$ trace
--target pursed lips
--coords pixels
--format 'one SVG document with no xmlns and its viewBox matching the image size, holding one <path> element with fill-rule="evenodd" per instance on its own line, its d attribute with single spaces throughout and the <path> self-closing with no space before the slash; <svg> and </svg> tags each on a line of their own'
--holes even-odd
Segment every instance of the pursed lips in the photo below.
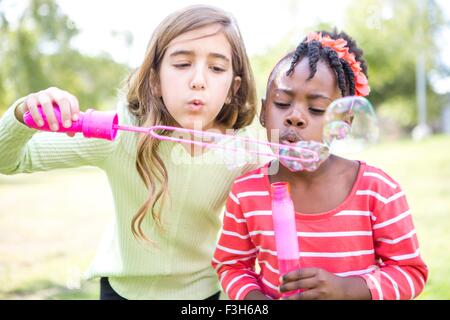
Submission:
<svg viewBox="0 0 450 320">
<path fill-rule="evenodd" d="M 203 108 L 205 104 L 203 100 L 195 98 L 189 101 L 187 105 L 189 110 L 193 111 L 197 111 Z"/>
<path fill-rule="evenodd" d="M 301 136 L 294 131 L 289 131 L 287 132 L 282 134 L 280 138 L 280 142 L 283 144 L 291 145 L 295 145 L 298 142 L 302 140 Z"/>
</svg>

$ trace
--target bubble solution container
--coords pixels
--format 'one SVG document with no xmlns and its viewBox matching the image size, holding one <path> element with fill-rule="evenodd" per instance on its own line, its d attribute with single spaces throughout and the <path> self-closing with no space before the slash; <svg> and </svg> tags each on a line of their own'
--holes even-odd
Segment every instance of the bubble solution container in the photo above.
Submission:
<svg viewBox="0 0 450 320">
<path fill-rule="evenodd" d="M 118 117 L 116 112 L 104 111 L 97 111 L 89 108 L 86 112 L 80 112 L 78 121 L 72 121 L 72 125 L 67 128 L 63 127 L 59 107 L 54 106 L 54 112 L 59 124 L 59 129 L 56 131 L 52 131 L 49 126 L 49 124 L 44 113 L 43 112 L 41 107 L 37 108 L 44 121 L 44 125 L 40 127 L 35 123 L 29 111 L 25 112 L 23 117 L 26 125 L 31 128 L 45 131 L 71 133 L 82 133 L 87 138 L 96 138 L 110 140 L 110 141 L 114 140 L 117 134 Z"/>
<path fill-rule="evenodd" d="M 289 184 L 286 182 L 277 182 L 271 184 L 272 204 L 272 215 L 274 227 L 279 272 L 281 276 L 289 272 L 300 268 L 299 257 L 299 250 L 294 208 L 292 200 L 289 193 Z M 286 297 L 299 292 L 301 290 L 296 290 L 281 294 Z"/>
</svg>

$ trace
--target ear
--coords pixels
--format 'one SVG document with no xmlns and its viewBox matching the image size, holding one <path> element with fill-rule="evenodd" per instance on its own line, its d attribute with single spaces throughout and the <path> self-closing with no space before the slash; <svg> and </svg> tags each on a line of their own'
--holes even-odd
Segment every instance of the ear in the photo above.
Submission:
<svg viewBox="0 0 450 320">
<path fill-rule="evenodd" d="M 261 109 L 259 119 L 260 123 L 264 128 L 265 126 L 265 106 L 266 100 L 262 98 L 261 101 Z"/>
<path fill-rule="evenodd" d="M 232 99 L 237 93 L 240 87 L 241 83 L 241 77 L 237 76 L 233 78 L 232 84 L 232 88 L 230 88 L 229 95 L 226 99 L 225 102 L 225 104 L 230 104 L 232 100 Z"/>
<path fill-rule="evenodd" d="M 233 91 L 233 95 L 236 95 L 240 87 L 241 83 L 241 77 L 237 76 L 235 77 L 234 78 L 232 83 L 233 87 L 232 89 Z"/>
</svg>

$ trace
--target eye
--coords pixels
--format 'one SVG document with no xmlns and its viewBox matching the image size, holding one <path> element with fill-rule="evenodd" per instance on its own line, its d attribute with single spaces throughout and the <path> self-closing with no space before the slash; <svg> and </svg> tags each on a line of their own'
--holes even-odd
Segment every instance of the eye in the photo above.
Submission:
<svg viewBox="0 0 450 320">
<path fill-rule="evenodd" d="M 218 66 L 210 66 L 210 69 L 217 73 L 221 73 L 227 71 L 223 68 Z"/>
<path fill-rule="evenodd" d="M 173 64 L 174 67 L 179 69 L 183 69 L 188 67 L 192 64 L 188 63 L 176 63 L 178 64 Z"/>
<path fill-rule="evenodd" d="M 313 107 L 309 108 L 310 112 L 316 115 L 320 115 L 324 114 L 326 110 Z"/>
<path fill-rule="evenodd" d="M 277 102 L 275 101 L 273 102 L 275 106 L 281 109 L 285 109 L 289 108 L 291 104 L 289 103 Z"/>
</svg>

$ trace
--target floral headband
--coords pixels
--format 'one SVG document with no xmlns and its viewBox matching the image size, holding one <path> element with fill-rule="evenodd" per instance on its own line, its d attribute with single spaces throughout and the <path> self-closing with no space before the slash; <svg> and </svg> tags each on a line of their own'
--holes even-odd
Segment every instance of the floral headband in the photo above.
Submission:
<svg viewBox="0 0 450 320">
<path fill-rule="evenodd" d="M 347 41 L 341 38 L 337 39 L 332 39 L 329 35 L 322 36 L 322 33 L 312 32 L 308 34 L 306 42 L 310 42 L 314 40 L 319 42 L 324 47 L 329 47 L 334 50 L 337 54 L 339 58 L 344 59 L 349 65 L 354 74 L 355 82 L 355 96 L 366 96 L 370 93 L 370 88 L 368 84 L 368 79 L 362 71 L 360 66 L 360 62 L 357 62 L 354 54 L 349 52 L 349 48 L 347 46 Z"/>
</svg>

